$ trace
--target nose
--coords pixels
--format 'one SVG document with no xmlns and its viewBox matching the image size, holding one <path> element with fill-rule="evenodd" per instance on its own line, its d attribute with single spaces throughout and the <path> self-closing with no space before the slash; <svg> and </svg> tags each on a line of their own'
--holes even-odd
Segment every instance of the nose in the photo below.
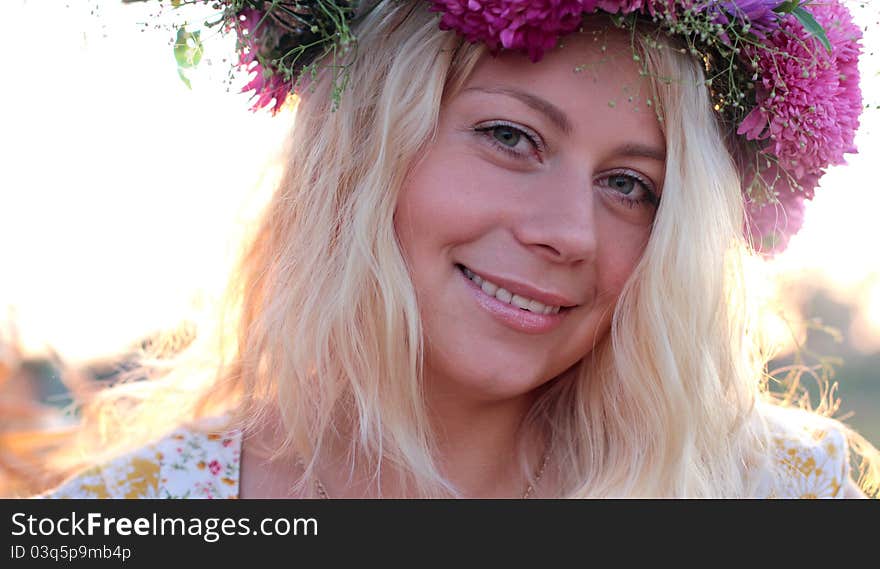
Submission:
<svg viewBox="0 0 880 569">
<path fill-rule="evenodd" d="M 522 209 L 513 228 L 513 232 L 517 240 L 532 251 L 555 263 L 573 263 L 593 260 L 597 251 L 598 239 L 595 194 L 592 190 L 592 178 L 584 175 L 567 175 L 536 181 L 535 192 L 530 194 L 539 198 L 530 200 Z"/>
</svg>

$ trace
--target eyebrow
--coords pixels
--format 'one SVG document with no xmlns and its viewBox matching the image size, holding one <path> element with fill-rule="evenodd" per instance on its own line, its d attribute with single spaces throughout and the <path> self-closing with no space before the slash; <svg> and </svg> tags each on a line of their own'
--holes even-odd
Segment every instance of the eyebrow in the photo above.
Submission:
<svg viewBox="0 0 880 569">
<path fill-rule="evenodd" d="M 540 97 L 514 88 L 506 87 L 469 87 L 463 91 L 475 91 L 492 94 L 500 94 L 512 97 L 543 114 L 562 131 L 566 134 L 572 134 L 572 125 L 567 116 L 560 108 Z M 666 158 L 665 150 L 655 146 L 640 144 L 625 144 L 615 149 L 612 154 L 619 156 L 651 159 L 665 164 Z"/>
<path fill-rule="evenodd" d="M 492 94 L 500 94 L 512 97 L 520 101 L 526 105 L 543 114 L 562 131 L 567 134 L 571 134 L 572 126 L 566 114 L 560 109 L 545 99 L 517 89 L 506 87 L 497 87 L 493 88 L 481 87 L 470 87 L 463 90 L 466 91 L 477 91 Z"/>
<path fill-rule="evenodd" d="M 612 153 L 613 155 L 627 157 L 646 158 L 661 162 L 665 164 L 666 158 L 665 150 L 652 146 L 640 144 L 625 144 L 616 148 Z"/>
</svg>

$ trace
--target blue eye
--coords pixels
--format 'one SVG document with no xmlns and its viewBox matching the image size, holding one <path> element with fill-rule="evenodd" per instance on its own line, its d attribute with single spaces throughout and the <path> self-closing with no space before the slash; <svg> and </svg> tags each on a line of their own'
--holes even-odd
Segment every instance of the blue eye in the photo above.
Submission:
<svg viewBox="0 0 880 569">
<path fill-rule="evenodd" d="M 492 127 L 491 131 L 494 139 L 507 146 L 513 148 L 517 146 L 521 139 L 522 133 L 516 129 L 505 125 L 500 125 Z"/>
<path fill-rule="evenodd" d="M 631 176 L 625 175 L 613 175 L 608 178 L 609 187 L 625 195 L 629 195 L 636 190 L 636 185 L 641 183 Z"/>
<path fill-rule="evenodd" d="M 477 126 L 472 129 L 494 147 L 508 155 L 517 158 L 532 158 L 540 161 L 544 150 L 544 145 L 540 135 L 526 127 L 509 123 L 505 121 L 492 121 Z"/>
<path fill-rule="evenodd" d="M 634 171 L 626 170 L 606 174 L 597 179 L 597 184 L 607 190 L 613 198 L 627 206 L 634 207 L 641 205 L 651 205 L 655 207 L 659 204 L 659 198 L 652 183 Z"/>
</svg>

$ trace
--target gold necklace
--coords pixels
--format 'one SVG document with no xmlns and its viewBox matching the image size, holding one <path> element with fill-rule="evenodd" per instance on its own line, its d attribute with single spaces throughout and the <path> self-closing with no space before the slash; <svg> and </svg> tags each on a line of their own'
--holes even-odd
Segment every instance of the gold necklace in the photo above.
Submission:
<svg viewBox="0 0 880 569">
<path fill-rule="evenodd" d="M 537 486 L 541 479 L 543 475 L 550 457 L 549 450 L 545 452 L 542 463 L 535 477 L 534 484 L 530 482 L 527 486 L 526 490 L 523 495 L 521 499 L 528 499 L 533 492 L 533 486 Z"/>
<path fill-rule="evenodd" d="M 550 457 L 549 451 L 544 454 L 544 456 L 541 465 L 536 475 L 533 483 L 529 482 L 521 499 L 528 499 L 534 491 L 534 487 L 539 483 L 543 475 Z M 313 475 L 316 491 L 320 499 L 330 499 L 329 495 L 317 475 Z"/>
</svg>

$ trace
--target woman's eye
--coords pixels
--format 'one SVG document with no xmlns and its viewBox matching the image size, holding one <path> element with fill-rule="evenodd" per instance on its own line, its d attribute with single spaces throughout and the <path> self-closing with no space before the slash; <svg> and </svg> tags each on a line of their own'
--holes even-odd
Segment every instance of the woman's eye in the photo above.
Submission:
<svg viewBox="0 0 880 569">
<path fill-rule="evenodd" d="M 641 204 L 649 204 L 655 206 L 659 204 L 659 198 L 652 183 L 634 172 L 627 171 L 608 174 L 599 178 L 598 185 L 610 190 L 612 197 L 628 206 L 634 207 Z"/>
<path fill-rule="evenodd" d="M 494 138 L 504 145 L 512 148 L 516 147 L 523 136 L 521 132 L 511 127 L 503 125 L 492 127 L 492 133 Z"/>
<path fill-rule="evenodd" d="M 629 195 L 636 190 L 639 183 L 636 179 L 630 176 L 622 175 L 613 175 L 608 178 L 610 187 L 625 195 Z"/>
<path fill-rule="evenodd" d="M 494 121 L 476 126 L 473 130 L 502 152 L 506 153 L 515 158 L 522 158 L 533 157 L 540 160 L 544 149 L 540 136 L 525 127 L 515 126 L 506 122 Z"/>
</svg>

